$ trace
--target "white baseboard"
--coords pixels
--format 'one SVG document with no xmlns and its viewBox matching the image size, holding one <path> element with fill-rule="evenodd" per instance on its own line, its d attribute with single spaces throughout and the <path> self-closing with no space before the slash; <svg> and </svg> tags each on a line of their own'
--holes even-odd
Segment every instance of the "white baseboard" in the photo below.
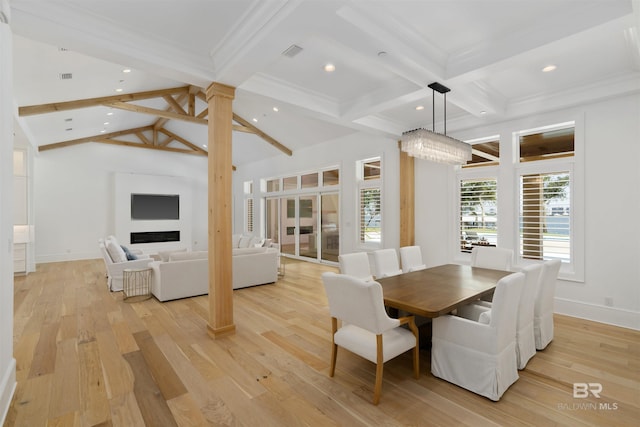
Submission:
<svg viewBox="0 0 640 427">
<path fill-rule="evenodd" d="M 16 388 L 16 362 L 14 358 L 12 358 L 6 370 L 2 376 L 2 379 L 0 383 L 0 425 L 4 425 L 5 420 Z"/>
<path fill-rule="evenodd" d="M 581 318 L 598 322 L 636 330 L 640 330 L 640 313 L 635 311 L 593 304 L 559 298 L 555 298 L 555 313 Z"/>
</svg>

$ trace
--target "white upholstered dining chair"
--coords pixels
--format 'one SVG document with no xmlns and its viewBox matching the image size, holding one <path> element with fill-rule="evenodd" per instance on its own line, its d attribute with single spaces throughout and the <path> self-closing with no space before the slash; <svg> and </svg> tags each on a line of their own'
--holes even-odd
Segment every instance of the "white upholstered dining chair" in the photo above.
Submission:
<svg viewBox="0 0 640 427">
<path fill-rule="evenodd" d="M 372 281 L 373 277 L 371 271 L 368 254 L 365 252 L 355 252 L 357 253 L 343 254 L 339 255 L 339 268 L 341 273 L 344 274 L 359 278 L 366 281 Z"/>
<path fill-rule="evenodd" d="M 477 319 L 469 319 L 453 315 L 441 316 L 433 319 L 433 327 L 431 357 L 431 370 L 433 375 L 495 401 L 499 400 L 508 387 L 519 378 L 516 357 L 516 330 L 518 303 L 525 278 L 523 273 L 517 272 L 504 277 L 498 281 L 490 311 L 479 311 L 480 315 Z"/>
<path fill-rule="evenodd" d="M 373 266 L 374 275 L 376 279 L 384 278 L 402 274 L 396 250 L 392 248 L 380 249 L 372 252 Z"/>
<path fill-rule="evenodd" d="M 413 349 L 413 365 L 415 378 L 419 379 L 419 334 L 412 316 L 395 319 L 388 316 L 385 310 L 381 285 L 376 281 L 369 282 L 350 276 L 325 271 L 322 276 L 329 305 L 332 323 L 332 347 L 330 377 L 334 377 L 338 345 L 376 364 L 376 376 L 374 390 L 373 403 L 377 405 L 381 395 L 383 368 L 385 362 Z M 409 330 L 400 326 L 408 324 Z M 342 325 L 337 324 L 341 321 Z"/>
<path fill-rule="evenodd" d="M 491 269 L 500 270 L 511 271 L 512 266 L 513 252 L 511 249 L 492 247 L 474 246 L 471 253 L 471 266 Z"/>
<path fill-rule="evenodd" d="M 523 268 L 522 272 L 525 276 L 524 284 L 519 298 L 516 329 L 516 353 L 518 369 L 521 370 L 525 368 L 529 360 L 536 354 L 536 350 L 534 334 L 534 312 L 535 298 L 540 281 L 543 264 L 539 263 L 530 265 Z M 474 318 L 480 314 L 471 314 L 470 310 L 490 311 L 492 307 L 492 302 L 483 301 L 479 301 L 474 304 L 480 307 L 473 307 L 473 305 L 465 306 L 458 309 L 458 315 L 467 318 Z M 484 315 L 487 317 L 490 313 Z"/>
<path fill-rule="evenodd" d="M 535 298 L 534 313 L 534 330 L 535 346 L 537 350 L 543 350 L 553 340 L 554 332 L 554 324 L 553 320 L 555 289 L 558 275 L 561 264 L 561 260 L 550 260 L 544 262 L 539 284 Z"/>
<path fill-rule="evenodd" d="M 399 249 L 402 270 L 404 273 L 416 271 L 426 269 L 426 266 L 423 261 L 421 250 L 420 246 L 404 246 Z"/>
</svg>

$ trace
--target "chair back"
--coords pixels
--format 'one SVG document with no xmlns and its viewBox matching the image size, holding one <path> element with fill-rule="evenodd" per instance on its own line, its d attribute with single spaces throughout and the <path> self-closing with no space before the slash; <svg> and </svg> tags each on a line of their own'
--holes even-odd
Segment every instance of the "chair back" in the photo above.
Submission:
<svg viewBox="0 0 640 427">
<path fill-rule="evenodd" d="M 399 321 L 388 316 L 385 310 L 381 284 L 375 281 L 367 282 L 352 276 L 330 272 L 324 272 L 322 277 L 328 301 L 331 316 L 376 334 L 380 334 L 399 325 Z"/>
<path fill-rule="evenodd" d="M 539 317 L 546 313 L 553 313 L 555 290 L 557 278 L 561 264 L 561 260 L 550 260 L 544 262 L 535 300 L 534 315 Z"/>
<path fill-rule="evenodd" d="M 374 274 L 377 279 L 387 277 L 394 276 L 402 273 L 400 267 L 396 250 L 392 248 L 382 249 L 372 252 L 374 268 Z"/>
<path fill-rule="evenodd" d="M 402 270 L 404 273 L 425 269 L 426 267 L 422 258 L 421 248 L 418 246 L 407 246 L 399 248 Z"/>
<path fill-rule="evenodd" d="M 511 249 L 500 248 L 496 247 L 488 247 L 476 246 L 472 248 L 471 257 L 471 266 L 492 269 L 498 270 L 511 271 L 512 266 L 513 252 Z"/>
<path fill-rule="evenodd" d="M 366 252 L 356 252 L 358 253 L 342 254 L 338 256 L 340 272 L 347 275 L 359 278 L 366 281 L 372 281 L 373 279 L 368 256 Z"/>
<path fill-rule="evenodd" d="M 529 323 L 533 322 L 535 300 L 543 268 L 543 264 L 533 264 L 523 268 L 522 271 L 525 275 L 525 279 L 523 289 L 520 297 L 518 315 L 518 328 Z"/>
<path fill-rule="evenodd" d="M 516 332 L 517 316 L 518 306 L 525 278 L 523 273 L 517 272 L 504 277 L 498 281 L 492 303 L 490 326 L 498 331 L 499 340 L 498 345 L 501 347 L 511 341 L 515 341 Z"/>
</svg>

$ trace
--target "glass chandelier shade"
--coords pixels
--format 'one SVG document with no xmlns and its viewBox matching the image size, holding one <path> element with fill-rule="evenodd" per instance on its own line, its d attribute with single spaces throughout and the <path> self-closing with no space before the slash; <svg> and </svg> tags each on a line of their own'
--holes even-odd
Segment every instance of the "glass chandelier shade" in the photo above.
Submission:
<svg viewBox="0 0 640 427">
<path fill-rule="evenodd" d="M 472 158 L 472 150 L 470 145 L 451 137 L 422 128 L 402 133 L 401 149 L 411 156 L 422 159 L 436 162 L 454 165 L 464 164 Z"/>
<path fill-rule="evenodd" d="M 472 158 L 472 150 L 470 145 L 446 135 L 446 94 L 450 89 L 436 82 L 428 85 L 433 91 L 433 121 L 434 131 L 421 128 L 402 133 L 401 150 L 413 157 L 440 163 L 455 165 L 459 165 L 464 164 Z M 444 94 L 444 134 L 435 132 L 435 91 Z"/>
</svg>

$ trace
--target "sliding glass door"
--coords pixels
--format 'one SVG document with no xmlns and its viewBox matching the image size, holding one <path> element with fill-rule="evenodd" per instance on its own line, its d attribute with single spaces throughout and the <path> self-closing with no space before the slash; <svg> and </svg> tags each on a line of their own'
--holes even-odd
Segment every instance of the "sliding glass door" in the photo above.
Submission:
<svg viewBox="0 0 640 427">
<path fill-rule="evenodd" d="M 266 220 L 267 228 L 266 237 L 280 244 L 282 253 L 290 256 L 318 260 L 337 262 L 339 251 L 339 198 L 338 193 L 329 193 L 325 194 L 316 193 L 280 198 L 269 198 L 266 202 Z"/>
</svg>

